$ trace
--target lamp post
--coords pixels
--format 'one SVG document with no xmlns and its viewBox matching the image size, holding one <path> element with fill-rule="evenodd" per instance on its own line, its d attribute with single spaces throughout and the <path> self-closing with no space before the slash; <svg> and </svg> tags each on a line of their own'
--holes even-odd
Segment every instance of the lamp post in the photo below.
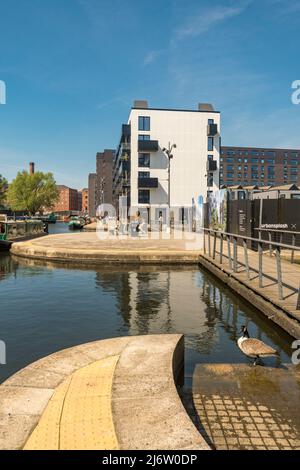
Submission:
<svg viewBox="0 0 300 470">
<path fill-rule="evenodd" d="M 177 148 L 177 146 L 178 145 L 174 144 L 171 145 L 169 141 L 168 146 L 168 148 L 163 148 L 162 151 L 167 155 L 168 161 L 168 202 L 169 212 L 170 210 L 171 203 L 170 190 L 170 186 L 171 188 L 170 181 L 170 176 L 171 164 L 171 160 L 173 157 L 172 150 Z"/>
</svg>

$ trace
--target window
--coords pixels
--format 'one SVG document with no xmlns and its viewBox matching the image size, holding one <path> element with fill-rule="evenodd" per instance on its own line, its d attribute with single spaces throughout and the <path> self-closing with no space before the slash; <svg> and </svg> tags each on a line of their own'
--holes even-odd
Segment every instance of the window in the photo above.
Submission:
<svg viewBox="0 0 300 470">
<path fill-rule="evenodd" d="M 208 137 L 208 151 L 213 151 L 214 147 L 214 138 L 212 137 Z"/>
<path fill-rule="evenodd" d="M 252 160 L 252 163 L 258 163 L 259 161 L 259 159 L 257 158 L 252 158 L 251 162 Z"/>
<path fill-rule="evenodd" d="M 138 129 L 141 131 L 150 131 L 150 117 L 140 116 L 139 115 L 138 122 Z"/>
<path fill-rule="evenodd" d="M 141 141 L 150 140 L 150 135 L 143 135 L 139 134 L 138 139 L 139 140 Z"/>
<path fill-rule="evenodd" d="M 226 159 L 227 163 L 233 163 L 234 161 L 234 159 L 230 157 L 229 157 Z"/>
<path fill-rule="evenodd" d="M 150 154 L 146 153 L 141 153 L 143 154 L 139 154 L 138 161 L 139 167 L 150 167 Z"/>
<path fill-rule="evenodd" d="M 210 125 L 214 124 L 214 119 L 208 119 L 208 125 Z"/>
<path fill-rule="evenodd" d="M 208 161 L 212 161 L 214 156 L 212 155 L 208 155 Z"/>
<path fill-rule="evenodd" d="M 273 159 L 267 159 L 267 162 L 273 164 L 275 164 L 275 160 Z"/>
<path fill-rule="evenodd" d="M 227 170 L 230 171 L 234 171 L 234 166 L 232 165 L 227 165 Z"/>
<path fill-rule="evenodd" d="M 290 160 L 290 164 L 293 165 L 297 165 L 298 163 L 298 161 L 296 160 Z"/>
<path fill-rule="evenodd" d="M 291 199 L 300 199 L 300 194 L 292 194 L 291 197 Z"/>
<path fill-rule="evenodd" d="M 271 157 L 275 157 L 276 156 L 276 152 L 272 151 L 269 151 L 265 152 L 265 155 Z"/>
<path fill-rule="evenodd" d="M 227 173 L 227 179 L 230 179 L 234 177 L 233 173 Z"/>
<path fill-rule="evenodd" d="M 150 172 L 148 171 L 139 171 L 138 173 L 138 177 L 139 179 L 142 178 L 150 178 Z"/>
<path fill-rule="evenodd" d="M 150 190 L 146 190 L 144 189 L 138 191 L 138 203 L 141 204 L 150 204 Z"/>
</svg>

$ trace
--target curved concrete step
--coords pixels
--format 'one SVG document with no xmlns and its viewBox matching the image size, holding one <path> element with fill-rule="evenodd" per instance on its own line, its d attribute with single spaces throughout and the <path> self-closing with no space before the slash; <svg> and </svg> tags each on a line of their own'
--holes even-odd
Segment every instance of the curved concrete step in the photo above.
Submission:
<svg viewBox="0 0 300 470">
<path fill-rule="evenodd" d="M 183 365 L 184 353 L 183 337 L 179 335 L 148 335 L 150 336 L 126 337 L 89 343 L 55 353 L 32 364 L 13 376 L 0 387 L 0 449 L 122 449 L 126 450 L 137 449 L 210 449 L 192 423 L 184 408 L 177 392 L 176 384 Z"/>
</svg>

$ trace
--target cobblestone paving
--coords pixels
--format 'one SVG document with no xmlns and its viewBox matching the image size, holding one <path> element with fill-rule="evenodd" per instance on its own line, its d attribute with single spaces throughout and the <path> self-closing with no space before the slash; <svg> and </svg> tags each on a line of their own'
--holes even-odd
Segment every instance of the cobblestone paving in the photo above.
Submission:
<svg viewBox="0 0 300 470">
<path fill-rule="evenodd" d="M 247 366 L 234 366 L 231 372 L 227 370 L 227 374 L 223 375 L 221 369 L 222 365 L 218 365 L 213 372 L 210 365 L 208 374 L 204 366 L 197 367 L 196 372 L 198 381 L 194 387 L 193 398 L 197 420 L 196 425 L 201 433 L 212 447 L 218 450 L 300 450 L 300 436 L 299 415 L 300 393 L 299 381 L 294 376 L 293 371 L 288 371 L 273 369 L 275 378 L 275 388 L 270 380 L 273 372 L 263 368 L 254 370 L 249 366 L 248 371 L 251 380 L 254 376 L 260 380 L 253 380 L 253 389 L 248 384 L 245 388 L 245 378 L 247 374 Z M 289 385 L 290 389 L 285 390 L 285 385 Z M 239 376 L 238 367 L 242 368 Z M 215 380 L 218 376 L 218 384 Z"/>
<path fill-rule="evenodd" d="M 233 449 L 280 450 L 300 450 L 300 438 L 299 433 L 290 420 L 283 419 L 280 415 L 277 414 L 275 409 L 269 408 L 250 401 L 243 400 L 243 397 L 237 397 L 214 395 L 210 399 L 203 395 L 194 394 L 194 404 L 199 417 L 199 431 L 213 444 L 215 448 L 220 450 Z"/>
</svg>

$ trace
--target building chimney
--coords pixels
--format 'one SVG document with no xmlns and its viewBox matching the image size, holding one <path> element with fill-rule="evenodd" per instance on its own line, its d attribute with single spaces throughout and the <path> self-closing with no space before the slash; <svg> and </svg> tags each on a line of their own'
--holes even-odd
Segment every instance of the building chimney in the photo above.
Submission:
<svg viewBox="0 0 300 470">
<path fill-rule="evenodd" d="M 135 100 L 133 106 L 133 108 L 138 109 L 148 109 L 148 101 L 144 100 Z"/>
<path fill-rule="evenodd" d="M 34 162 L 30 162 L 29 165 L 30 171 L 30 175 L 33 175 L 35 172 L 35 164 Z"/>
</svg>

